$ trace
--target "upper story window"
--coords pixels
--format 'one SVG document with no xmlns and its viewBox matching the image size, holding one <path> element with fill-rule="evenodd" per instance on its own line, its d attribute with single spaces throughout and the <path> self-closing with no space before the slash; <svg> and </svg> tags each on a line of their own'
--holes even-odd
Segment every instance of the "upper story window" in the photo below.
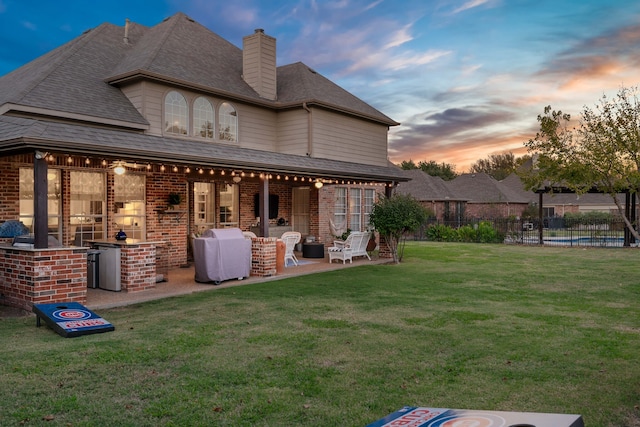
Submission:
<svg viewBox="0 0 640 427">
<path fill-rule="evenodd" d="M 214 111 L 210 102 L 206 99 L 202 97 L 198 97 L 193 104 L 193 135 L 213 139 Z"/>
<path fill-rule="evenodd" d="M 237 141 L 237 113 L 235 109 L 231 104 L 225 102 L 220 105 L 219 112 L 219 139 L 233 142 Z"/>
<path fill-rule="evenodd" d="M 164 114 L 165 118 L 165 132 L 181 135 L 187 135 L 188 124 L 187 103 L 183 95 L 176 91 L 170 91 L 165 98 L 165 110 Z"/>
</svg>

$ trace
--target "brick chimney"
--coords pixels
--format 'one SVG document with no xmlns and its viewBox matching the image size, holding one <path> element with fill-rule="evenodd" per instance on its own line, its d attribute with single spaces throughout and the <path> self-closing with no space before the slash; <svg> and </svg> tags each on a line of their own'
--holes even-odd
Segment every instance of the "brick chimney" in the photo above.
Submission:
<svg viewBox="0 0 640 427">
<path fill-rule="evenodd" d="M 262 97 L 271 100 L 276 100 L 277 96 L 276 65 L 276 39 L 265 34 L 263 29 L 256 29 L 254 33 L 243 38 L 243 79 Z"/>
</svg>

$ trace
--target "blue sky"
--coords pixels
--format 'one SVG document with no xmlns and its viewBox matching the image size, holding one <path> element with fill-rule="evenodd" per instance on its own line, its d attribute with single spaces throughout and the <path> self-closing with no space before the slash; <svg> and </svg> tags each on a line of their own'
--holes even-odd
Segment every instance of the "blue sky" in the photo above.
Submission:
<svg viewBox="0 0 640 427">
<path fill-rule="evenodd" d="M 446 162 L 455 165 L 458 172 L 463 172 L 478 159 L 510 151 L 517 155 L 526 154 L 522 143 L 533 136 L 538 128 L 536 118 L 547 104 L 577 117 L 584 105 L 593 107 L 603 94 L 612 95 L 622 86 L 637 86 L 640 79 L 640 3 L 636 0 L 374 0 L 159 0 L 155 1 L 17 0 L 0 0 L 0 76 L 105 22 L 123 25 L 126 18 L 150 27 L 180 10 L 240 48 L 243 37 L 260 28 L 277 39 L 278 66 L 300 61 L 313 68 L 402 124 L 390 130 L 389 158 L 398 164 L 402 160 Z"/>
</svg>

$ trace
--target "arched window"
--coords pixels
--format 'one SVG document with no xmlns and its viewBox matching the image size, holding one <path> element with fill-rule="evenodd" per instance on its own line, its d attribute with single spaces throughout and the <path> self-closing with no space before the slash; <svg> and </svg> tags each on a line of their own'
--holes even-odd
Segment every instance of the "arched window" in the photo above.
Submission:
<svg viewBox="0 0 640 427">
<path fill-rule="evenodd" d="M 195 101 L 193 107 L 193 135 L 213 139 L 213 134 L 214 112 L 211 103 L 206 99 L 202 97 L 198 97 Z"/>
<path fill-rule="evenodd" d="M 183 95 L 176 91 L 170 91 L 165 98 L 165 109 L 164 113 L 165 123 L 165 133 L 183 135 L 187 135 L 187 125 L 188 121 L 187 110 L 187 104 Z"/>
<path fill-rule="evenodd" d="M 223 102 L 219 109 L 219 139 L 227 141 L 237 141 L 237 113 L 235 109 L 229 103 Z"/>
</svg>

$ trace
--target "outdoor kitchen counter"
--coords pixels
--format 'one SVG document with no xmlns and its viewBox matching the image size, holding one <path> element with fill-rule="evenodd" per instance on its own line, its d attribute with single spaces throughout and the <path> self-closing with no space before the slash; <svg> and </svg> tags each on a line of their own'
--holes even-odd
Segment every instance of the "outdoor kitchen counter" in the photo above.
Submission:
<svg viewBox="0 0 640 427">
<path fill-rule="evenodd" d="M 155 288 L 157 282 L 167 280 L 168 266 L 167 251 L 162 250 L 167 244 L 167 242 L 161 241 L 150 241 L 134 239 L 119 240 L 113 239 L 105 240 L 93 240 L 89 241 L 95 249 L 110 247 L 115 247 L 120 249 L 120 286 L 121 290 L 129 292 L 136 292 Z"/>
</svg>

